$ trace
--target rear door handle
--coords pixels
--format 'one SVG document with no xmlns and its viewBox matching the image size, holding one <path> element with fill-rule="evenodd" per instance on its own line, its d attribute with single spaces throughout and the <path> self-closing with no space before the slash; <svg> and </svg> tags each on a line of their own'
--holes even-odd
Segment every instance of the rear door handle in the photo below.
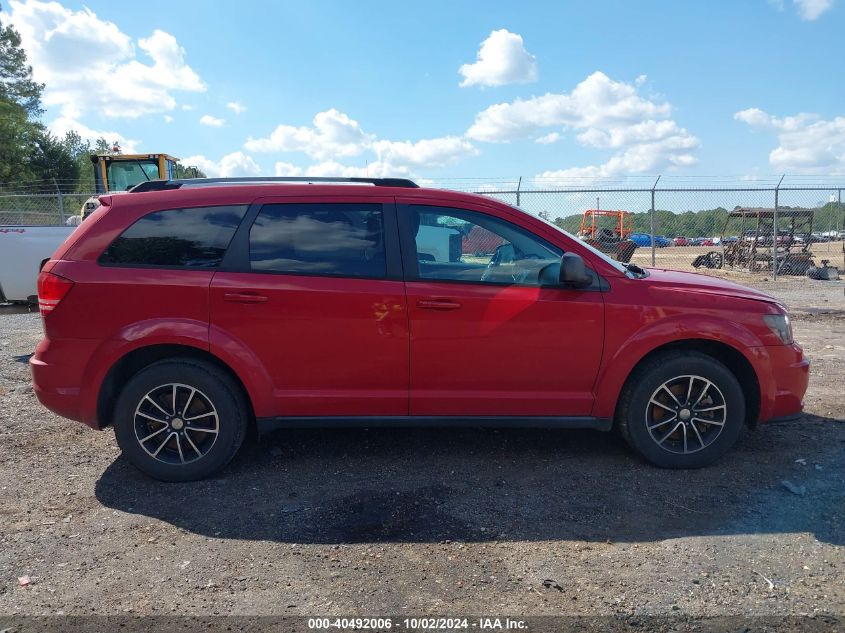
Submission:
<svg viewBox="0 0 845 633">
<path fill-rule="evenodd" d="M 260 303 L 268 301 L 268 297 L 264 295 L 248 293 L 224 293 L 223 298 L 224 301 L 243 303 Z"/>
<path fill-rule="evenodd" d="M 450 299 L 422 299 L 417 302 L 417 306 L 422 309 L 437 310 L 452 310 L 462 308 L 460 303 Z"/>
</svg>

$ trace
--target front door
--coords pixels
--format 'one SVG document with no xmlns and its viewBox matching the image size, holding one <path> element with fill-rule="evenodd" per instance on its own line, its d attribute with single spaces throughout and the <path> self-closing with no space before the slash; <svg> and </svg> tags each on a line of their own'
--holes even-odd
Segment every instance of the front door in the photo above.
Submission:
<svg viewBox="0 0 845 633">
<path fill-rule="evenodd" d="M 560 262 L 561 250 L 512 222 L 492 215 L 481 206 L 460 208 L 432 205 L 416 205 L 409 202 L 398 207 L 405 267 L 411 336 L 411 414 L 429 416 L 590 416 L 593 403 L 593 386 L 601 360 L 605 313 L 601 291 L 540 285 L 541 270 Z"/>
<path fill-rule="evenodd" d="M 220 272 L 216 273 L 211 285 L 212 348 L 215 344 L 214 331 L 221 330 L 247 348 L 271 377 L 276 416 L 391 416 L 408 414 L 408 366 L 409 362 L 407 312 L 395 221 L 395 205 L 382 199 L 353 203 L 278 198 L 260 201 L 252 206 Z"/>
</svg>

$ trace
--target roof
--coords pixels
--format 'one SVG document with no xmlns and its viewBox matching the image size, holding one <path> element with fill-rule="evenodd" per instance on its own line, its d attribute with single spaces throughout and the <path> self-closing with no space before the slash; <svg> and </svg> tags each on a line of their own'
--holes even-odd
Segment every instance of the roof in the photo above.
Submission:
<svg viewBox="0 0 845 633">
<path fill-rule="evenodd" d="M 729 212 L 729 217 L 745 217 L 750 216 L 766 218 L 772 218 L 774 215 L 775 208 L 739 207 L 736 208 Z M 814 214 L 814 209 L 784 207 L 778 207 L 778 216 L 785 217 L 805 216 L 810 217 Z"/>
<path fill-rule="evenodd" d="M 157 159 L 163 155 L 166 159 L 178 162 L 179 159 L 168 154 L 159 153 L 139 154 L 114 154 L 96 153 L 91 155 L 99 158 L 115 160 L 138 160 Z"/>
</svg>

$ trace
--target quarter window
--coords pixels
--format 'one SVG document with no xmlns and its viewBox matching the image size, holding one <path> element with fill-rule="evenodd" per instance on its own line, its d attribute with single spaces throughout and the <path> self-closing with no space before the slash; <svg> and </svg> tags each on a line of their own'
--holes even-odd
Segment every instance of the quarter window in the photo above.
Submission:
<svg viewBox="0 0 845 633">
<path fill-rule="evenodd" d="M 383 213 L 381 204 L 275 204 L 263 206 L 250 230 L 250 262 L 252 270 L 282 273 L 366 277 L 385 277 L 386 271 Z"/>
<path fill-rule="evenodd" d="M 218 206 L 164 210 L 148 214 L 137 221 L 122 233 L 106 250 L 99 259 L 100 263 L 109 265 L 202 268 L 213 268 L 219 265 L 236 230 L 246 211 L 247 206 Z"/>
<path fill-rule="evenodd" d="M 544 240 L 511 223 L 483 213 L 453 208 L 411 205 L 410 209 L 419 275 L 421 279 L 526 285 L 541 285 L 540 273 L 548 266 L 559 264 L 562 251 Z"/>
</svg>

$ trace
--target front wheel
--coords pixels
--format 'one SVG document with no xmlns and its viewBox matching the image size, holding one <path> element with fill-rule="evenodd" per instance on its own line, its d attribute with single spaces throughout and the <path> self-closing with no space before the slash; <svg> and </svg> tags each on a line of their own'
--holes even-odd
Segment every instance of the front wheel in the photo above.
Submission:
<svg viewBox="0 0 845 633">
<path fill-rule="evenodd" d="M 192 359 L 174 359 L 155 363 L 141 370 L 130 379 L 118 398 L 114 423 L 116 439 L 125 456 L 137 468 L 154 478 L 165 481 L 190 481 L 204 478 L 223 468 L 233 457 L 243 441 L 247 425 L 246 404 L 238 388 L 227 374 L 213 365 Z"/>
<path fill-rule="evenodd" d="M 738 380 L 723 364 L 711 357 L 697 352 L 674 352 L 658 356 L 636 370 L 627 384 L 620 401 L 617 422 L 627 442 L 643 457 L 657 466 L 669 468 L 696 468 L 711 464 L 725 454 L 736 442 L 744 425 L 746 410 L 745 398 Z"/>
</svg>

